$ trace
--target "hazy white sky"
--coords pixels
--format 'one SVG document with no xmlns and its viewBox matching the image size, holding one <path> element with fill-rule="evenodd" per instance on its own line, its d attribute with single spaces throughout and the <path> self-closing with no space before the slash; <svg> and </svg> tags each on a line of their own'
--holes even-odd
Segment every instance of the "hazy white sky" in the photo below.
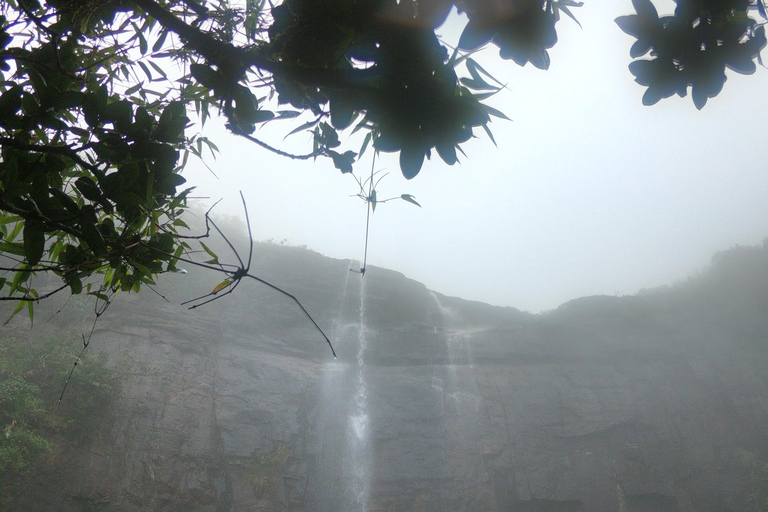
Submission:
<svg viewBox="0 0 768 512">
<path fill-rule="evenodd" d="M 768 235 L 768 164 L 763 156 L 765 121 L 768 117 L 768 70 L 759 66 L 757 74 L 745 77 L 731 72 L 722 93 L 697 112 L 690 98 L 671 98 L 649 108 L 640 104 L 644 88 L 636 84 L 627 68 L 632 38 L 620 32 L 613 18 L 633 12 L 630 0 L 591 0 L 575 11 L 583 29 L 566 18 L 557 24 L 559 42 L 550 52 L 552 63 L 548 72 L 500 60 L 493 46 L 477 59 L 509 88 L 492 103 L 514 121 L 494 120 L 491 126 L 498 148 L 483 133 L 462 147 L 469 157 L 450 168 L 435 155 L 412 182 L 401 177 L 396 155 L 382 155 L 375 167 L 390 173 L 378 187 L 379 198 L 410 193 L 423 205 L 421 209 L 399 200 L 379 206 L 371 221 L 368 264 L 397 270 L 441 293 L 536 312 L 553 308 L 570 299 L 593 294 L 634 294 L 641 288 L 670 284 L 706 266 L 713 252 L 738 244 L 758 244 Z M 238 190 L 244 190 L 257 239 L 285 239 L 335 258 L 363 259 L 366 208 L 351 177 L 342 175 L 327 161 L 290 161 L 232 136 L 211 122 L 204 131 L 222 150 L 217 160 L 207 160 L 219 180 L 194 161 L 184 174 L 200 193 L 223 200 L 219 212 L 238 213 Z M 254 135 L 277 144 L 294 125 L 273 123 Z M 298 134 L 285 141 L 296 152 L 311 152 L 310 135 Z M 357 174 L 369 174 L 372 154 L 370 149 L 356 167 Z M 461 28 L 457 19 L 439 32 L 456 39 Z M 341 148 L 359 150 L 359 138 Z"/>
</svg>

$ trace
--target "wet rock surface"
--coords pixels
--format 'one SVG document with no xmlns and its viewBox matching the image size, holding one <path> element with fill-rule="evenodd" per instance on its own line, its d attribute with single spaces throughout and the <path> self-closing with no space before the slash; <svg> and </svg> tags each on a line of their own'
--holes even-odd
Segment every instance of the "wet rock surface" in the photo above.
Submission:
<svg viewBox="0 0 768 512">
<path fill-rule="evenodd" d="M 270 247 L 259 254 L 257 274 L 298 297 L 333 341 L 340 359 L 334 361 L 323 339 L 291 301 L 264 287 L 245 282 L 235 293 L 193 312 L 176 304 L 214 287 L 206 275 L 172 276 L 168 303 L 151 294 L 120 297 L 96 326 L 93 345 L 116 356 L 128 352 L 133 362 L 112 431 L 91 447 L 68 446 L 3 502 L 8 510 L 60 510 L 233 512 L 238 511 L 330 511 L 717 512 L 749 510 L 750 481 L 743 457 L 767 460 L 768 364 L 766 328 L 768 288 L 733 285 L 718 298 L 707 282 L 633 297 L 594 297 L 577 300 L 539 316 L 438 295 L 395 272 L 370 267 L 364 279 L 348 270 L 352 264 L 291 247 Z"/>
</svg>

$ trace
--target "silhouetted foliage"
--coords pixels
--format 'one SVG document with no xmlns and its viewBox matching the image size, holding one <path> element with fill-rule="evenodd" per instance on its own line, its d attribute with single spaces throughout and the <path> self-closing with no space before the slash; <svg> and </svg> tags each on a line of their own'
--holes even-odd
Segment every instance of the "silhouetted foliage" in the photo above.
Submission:
<svg viewBox="0 0 768 512">
<path fill-rule="evenodd" d="M 481 128 L 489 134 L 490 117 L 506 117 L 483 102 L 504 87 L 470 57 L 473 51 L 489 43 L 496 45 L 502 58 L 546 69 L 551 61 L 547 50 L 557 42 L 556 21 L 582 3 L 571 0 L 286 0 L 276 5 L 262 0 L 7 0 L 0 7 L 0 254 L 7 257 L 0 289 L 8 299 L 21 300 L 17 311 L 57 291 L 86 292 L 106 301 L 119 290 L 136 291 L 163 272 L 172 271 L 191 245 L 180 235 L 189 192 L 180 173 L 190 154 L 201 157 L 204 149 L 216 150 L 215 144 L 190 130 L 193 110 L 202 124 L 216 111 L 225 116 L 231 132 L 290 159 L 328 158 L 346 174 L 369 145 L 378 151 L 399 152 L 402 173 L 409 179 L 417 175 L 434 150 L 449 166 L 457 162 L 462 145 Z M 649 86 L 643 101 L 648 105 L 674 93 L 685 94 L 690 84 L 695 105 L 700 108 L 723 87 L 725 67 L 750 74 L 765 42 L 764 29 L 750 11 L 765 15 L 762 0 L 679 0 L 674 17 L 659 17 L 649 0 L 633 0 L 638 14 L 617 19 L 621 28 L 638 39 L 631 53 L 636 59 L 651 52 L 651 60 L 636 60 L 630 67 L 639 83 Z M 288 134 L 309 130 L 313 137 L 313 151 L 297 156 L 254 138 L 255 128 L 281 120 L 293 123 Z M 470 18 L 456 49 L 449 48 L 434 32 L 454 6 Z M 29 278 L 40 271 L 55 274 L 62 284 L 38 293 Z M 344 130 L 365 132 L 364 145 L 358 152 L 342 148 Z"/>
<path fill-rule="evenodd" d="M 678 0 L 674 15 L 660 17 L 650 0 L 632 0 L 637 14 L 617 18 L 616 22 L 625 33 L 637 38 L 630 51 L 631 56 L 636 59 L 629 67 L 637 82 L 648 87 L 643 97 L 643 104 L 652 105 L 676 93 L 682 97 L 686 95 L 690 86 L 693 102 L 698 109 L 703 108 L 709 98 L 716 96 L 722 89 L 727 78 L 725 72 L 725 67 L 742 74 L 753 74 L 756 70 L 755 58 L 760 59 L 760 52 L 766 45 L 765 26 L 749 14 L 751 10 L 758 11 L 762 18 L 767 17 L 763 0 L 739 0 L 723 1 L 701 0 Z M 652 59 L 639 59 L 650 52 Z"/>
</svg>

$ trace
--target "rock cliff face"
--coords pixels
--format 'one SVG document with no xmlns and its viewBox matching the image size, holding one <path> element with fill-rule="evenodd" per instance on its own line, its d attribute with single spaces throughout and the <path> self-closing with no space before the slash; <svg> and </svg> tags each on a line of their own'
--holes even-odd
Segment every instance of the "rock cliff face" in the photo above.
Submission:
<svg viewBox="0 0 768 512">
<path fill-rule="evenodd" d="M 97 324 L 93 345 L 115 355 L 128 351 L 133 361 L 112 430 L 92 446 L 67 448 L 24 484 L 21 492 L 4 504 L 11 510 L 189 511 L 194 512 L 281 511 L 707 512 L 748 511 L 756 492 L 754 466 L 768 455 L 768 266 L 763 277 L 708 278 L 635 297 L 593 297 L 573 301 L 552 312 L 538 316 L 442 296 L 395 272 L 370 267 L 364 278 L 349 272 L 350 263 L 294 248 L 261 249 L 255 272 L 299 297 L 333 341 L 340 359 L 334 361 L 323 339 L 289 299 L 246 282 L 234 294 L 191 313 L 175 303 L 213 288 L 206 275 L 171 276 L 169 304 L 152 295 L 121 297 Z"/>
</svg>

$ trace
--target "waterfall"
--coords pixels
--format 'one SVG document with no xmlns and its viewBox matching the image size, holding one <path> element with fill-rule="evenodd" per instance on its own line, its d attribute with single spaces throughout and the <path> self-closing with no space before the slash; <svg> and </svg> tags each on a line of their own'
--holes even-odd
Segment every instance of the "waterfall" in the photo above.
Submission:
<svg viewBox="0 0 768 512">
<path fill-rule="evenodd" d="M 476 383 L 474 379 L 474 364 L 471 347 L 472 331 L 464 327 L 463 321 L 455 310 L 443 305 L 435 293 L 430 291 L 441 317 L 445 340 L 448 361 L 444 368 L 447 373 L 447 382 L 443 383 L 439 388 L 441 404 L 441 409 L 446 406 L 460 413 L 476 411 L 479 405 Z M 440 382 L 436 366 L 432 376 L 433 388 L 438 389 L 435 383 Z M 435 325 L 435 333 L 439 332 Z"/>
<path fill-rule="evenodd" d="M 356 359 L 356 387 L 354 397 L 354 403 L 349 425 L 350 430 L 349 443 L 351 470 L 351 483 L 350 487 L 357 510 L 363 512 L 367 511 L 370 476 L 370 453 L 368 443 L 369 432 L 368 391 L 365 364 L 364 360 L 367 341 L 366 322 L 366 279 L 361 276 L 360 283 L 359 328 L 358 340 L 359 342 Z"/>
<path fill-rule="evenodd" d="M 314 450 L 317 455 L 313 476 L 308 485 L 308 495 L 313 503 L 309 509 L 318 512 L 364 512 L 368 510 L 371 463 L 371 454 L 368 441 L 369 437 L 368 385 L 364 361 L 368 336 L 366 321 L 366 278 L 361 278 L 359 288 L 354 286 L 355 274 L 347 271 L 344 276 L 344 280 L 333 323 L 332 336 L 339 360 L 327 360 L 323 367 L 322 390 L 319 402 L 318 415 L 313 428 Z M 354 289 L 359 289 L 359 301 Z M 349 268 L 356 264 L 352 261 Z"/>
</svg>

